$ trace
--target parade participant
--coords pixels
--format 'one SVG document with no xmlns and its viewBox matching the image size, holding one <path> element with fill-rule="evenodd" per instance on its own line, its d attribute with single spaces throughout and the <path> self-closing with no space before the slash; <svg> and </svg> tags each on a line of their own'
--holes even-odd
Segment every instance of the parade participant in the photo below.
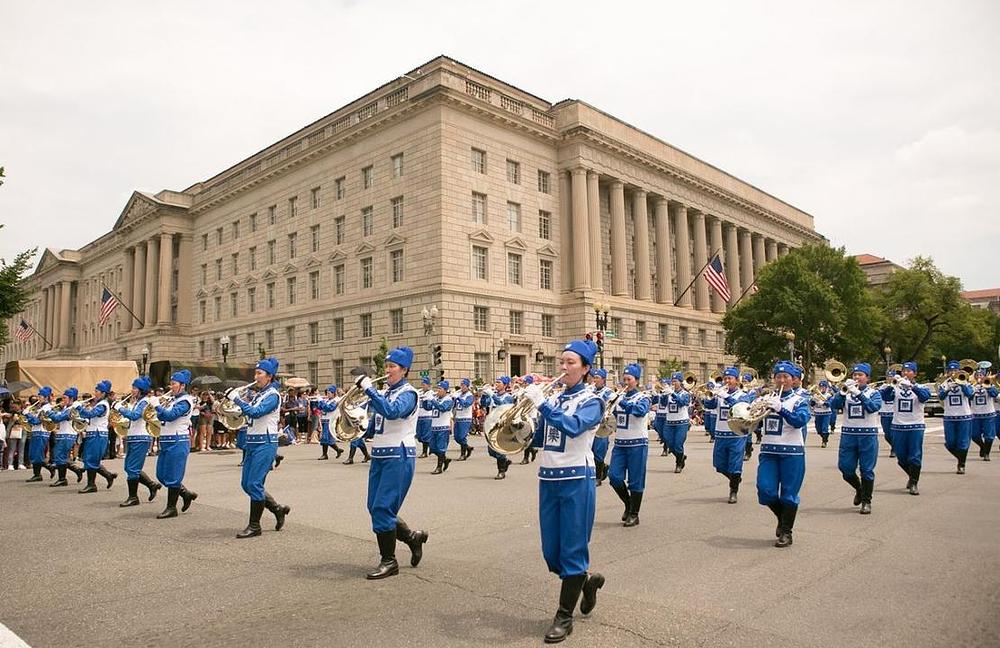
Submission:
<svg viewBox="0 0 1000 648">
<path fill-rule="evenodd" d="M 979 448 L 979 455 L 983 461 L 990 461 L 991 448 L 996 437 L 997 416 L 995 400 L 1000 396 L 995 379 L 987 386 L 985 382 L 986 378 L 986 369 L 978 369 L 972 404 L 972 431 L 971 440 L 976 443 Z"/>
<path fill-rule="evenodd" d="M 710 437 L 710 443 L 715 443 L 716 428 L 718 413 L 718 399 L 713 395 L 721 386 L 710 380 L 705 384 L 710 395 L 702 398 L 703 416 L 703 425 L 705 430 L 705 434 Z"/>
<path fill-rule="evenodd" d="M 338 405 L 336 385 L 329 385 L 325 391 L 327 397 L 316 401 L 316 407 L 322 413 L 321 424 L 320 442 L 322 453 L 318 460 L 328 460 L 328 449 L 333 446 L 337 460 L 342 455 L 343 451 L 337 444 L 331 429 L 335 422 L 337 415 L 336 409 Z"/>
<path fill-rule="evenodd" d="M 596 607 L 598 590 L 605 584 L 605 578 L 597 573 L 589 573 L 589 543 L 594 521 L 596 500 L 595 469 L 591 448 L 595 432 L 603 417 L 601 400 L 584 385 L 598 347 L 590 340 L 574 340 L 565 346 L 561 357 L 564 391 L 546 399 L 541 385 L 534 384 L 525 388 L 525 395 L 538 407 L 539 419 L 535 434 L 542 451 L 539 472 L 539 511 L 542 551 L 548 570 L 560 576 L 561 584 L 558 608 L 551 626 L 543 637 L 546 643 L 562 642 L 573 631 L 573 614 L 582 591 L 581 614 L 588 615 Z M 630 383 L 634 391 L 635 378 Z"/>
<path fill-rule="evenodd" d="M 744 456 L 744 461 L 749 461 L 752 457 L 753 451 L 754 437 L 759 445 L 762 438 L 762 423 L 758 423 L 753 430 L 753 435 L 747 434 L 747 444 Z M 759 396 L 759 390 L 755 387 L 750 386 L 754 379 L 754 375 L 750 373 L 744 373 L 741 377 L 741 387 L 751 402 Z"/>
<path fill-rule="evenodd" d="M 916 362 L 907 362 L 903 364 L 902 377 L 896 386 L 888 385 L 881 390 L 883 401 L 888 400 L 894 404 L 892 427 L 892 444 L 897 456 L 897 463 L 909 477 L 906 488 L 911 495 L 919 495 L 918 485 L 922 463 L 922 447 L 925 428 L 923 406 L 930 396 L 930 390 L 914 382 L 918 366 Z"/>
<path fill-rule="evenodd" d="M 416 441 L 420 442 L 422 447 L 422 451 L 418 458 L 427 458 L 432 435 L 431 431 L 433 411 L 421 407 L 418 408 L 418 418 L 416 432 Z M 431 388 L 431 379 L 427 376 L 421 377 L 421 387 L 418 393 L 420 402 L 422 403 L 433 398 L 434 394 Z"/>
<path fill-rule="evenodd" d="M 832 417 L 831 401 L 836 399 L 830 388 L 829 382 L 825 379 L 819 381 L 816 393 L 811 394 L 810 403 L 812 415 L 817 432 L 822 440 L 821 448 L 827 447 L 830 433 L 830 421 Z"/>
<path fill-rule="evenodd" d="M 723 372 L 722 384 L 712 392 L 712 398 L 705 401 L 706 410 L 710 408 L 719 412 L 714 425 L 715 433 L 715 444 L 713 450 L 713 468 L 729 480 L 729 494 L 728 503 L 735 504 L 738 500 L 738 493 L 742 478 L 743 461 L 746 448 L 746 436 L 730 430 L 728 419 L 731 408 L 738 403 L 751 401 L 750 397 L 740 388 L 739 373 L 737 367 L 727 367 Z"/>
<path fill-rule="evenodd" d="M 130 421 L 125 440 L 126 452 L 124 462 L 128 491 L 128 497 L 118 505 L 124 507 L 139 505 L 137 491 L 140 483 L 149 489 L 148 501 L 152 501 L 161 487 L 158 483 L 152 480 L 142 469 L 152 441 L 144 415 L 145 410 L 150 406 L 148 395 L 151 389 L 150 379 L 146 376 L 141 376 L 132 381 L 131 397 L 134 405 L 130 408 L 120 403 L 116 409 L 125 418 Z"/>
<path fill-rule="evenodd" d="M 521 464 L 522 466 L 534 461 L 540 448 L 530 444 L 524 448 Z M 534 376 L 528 374 L 519 379 L 522 388 L 518 392 L 517 398 L 521 394 L 526 386 L 534 383 Z"/>
<path fill-rule="evenodd" d="M 892 443 L 891 429 L 894 409 L 894 403 L 890 400 L 883 399 L 879 413 L 881 426 L 884 438 L 890 447 L 890 458 L 895 458 L 896 456 Z M 899 372 L 892 370 L 887 370 L 886 375 L 886 383 L 892 380 Z M 833 418 L 837 414 L 833 412 Z"/>
<path fill-rule="evenodd" d="M 799 494 L 805 472 L 804 435 L 802 431 L 809 418 L 808 396 L 804 396 L 793 384 L 793 377 L 801 378 L 801 369 L 790 362 L 779 362 L 774 366 L 773 373 L 778 393 L 763 397 L 771 412 L 764 418 L 763 431 L 764 439 L 761 445 L 757 477 L 757 489 L 759 503 L 769 508 L 777 518 L 776 541 L 774 546 L 781 548 L 791 546 L 793 528 L 800 501 Z"/>
<path fill-rule="evenodd" d="M 362 463 L 367 463 L 372 459 L 366 444 L 366 438 L 373 438 L 368 434 L 365 435 L 359 436 L 350 442 L 349 449 L 348 459 L 341 463 L 345 465 L 353 465 L 356 452 L 360 450 L 363 457 Z M 375 418 L 369 407 L 369 423 L 368 430 L 374 435 L 374 422 Z"/>
<path fill-rule="evenodd" d="M 644 491 L 648 453 L 648 435 L 646 418 L 651 406 L 650 399 L 636 389 L 641 375 L 641 366 L 637 364 L 630 364 L 622 371 L 626 392 L 617 402 L 614 413 L 616 420 L 615 438 L 609 469 L 609 483 L 624 504 L 626 508 L 622 518 L 625 527 L 632 527 L 639 524 L 639 515 Z"/>
<path fill-rule="evenodd" d="M 454 403 L 454 438 L 460 447 L 460 454 L 459 461 L 464 461 L 471 455 L 473 448 L 468 442 L 468 436 L 472 428 L 472 411 L 475 398 L 470 390 L 471 382 L 468 378 L 462 378 L 460 391 L 453 397 Z"/>
<path fill-rule="evenodd" d="M 882 405 L 882 396 L 868 384 L 872 366 L 866 363 L 858 363 L 852 369 L 852 377 L 843 384 L 849 395 L 839 393 L 832 398 L 832 405 L 845 413 L 841 428 L 838 462 L 838 467 L 845 481 L 855 488 L 854 506 L 861 505 L 860 514 L 870 514 L 878 450 L 878 414 Z M 859 478 L 857 473 L 859 468 L 861 473 Z"/>
<path fill-rule="evenodd" d="M 481 396 L 480 401 L 482 406 L 488 408 L 514 403 L 513 395 L 507 391 L 511 381 L 510 377 L 506 376 L 501 376 L 494 382 L 494 388 L 492 393 L 486 392 Z M 496 460 L 497 468 L 498 472 L 495 479 L 500 480 L 504 479 L 511 462 L 507 456 L 497 452 L 488 447 L 488 454 Z"/>
<path fill-rule="evenodd" d="M 244 530 L 235 535 L 240 539 L 261 536 L 260 521 L 265 508 L 276 517 L 275 531 L 280 531 L 290 510 L 290 506 L 278 504 L 265 489 L 265 481 L 277 454 L 281 398 L 276 380 L 279 363 L 275 358 L 269 357 L 256 362 L 254 374 L 254 383 L 250 388 L 252 400 L 243 400 L 240 389 L 231 389 L 227 397 L 238 406 L 248 421 L 246 441 L 247 448 L 242 472 L 241 487 L 250 499 L 249 523 Z"/>
<path fill-rule="evenodd" d="M 171 374 L 169 395 L 162 397 L 161 402 L 155 409 L 158 418 L 161 422 L 161 432 L 159 438 L 160 451 L 157 456 L 156 471 L 157 480 L 168 489 L 166 507 L 156 518 L 161 519 L 172 518 L 178 515 L 176 504 L 179 496 L 183 502 L 181 511 L 186 512 L 198 494 L 188 490 L 183 484 L 187 461 L 190 451 L 188 431 L 191 425 L 191 417 L 193 397 L 185 391 L 191 379 L 190 371 L 183 369 Z"/>
<path fill-rule="evenodd" d="M 387 383 L 384 393 L 376 390 L 371 379 L 363 375 L 357 377 L 355 384 L 364 391 L 374 412 L 373 460 L 370 464 L 368 486 L 368 508 L 381 557 L 378 566 L 366 574 L 367 579 L 381 579 L 398 574 L 398 563 L 395 557 L 395 542 L 400 541 L 411 549 L 411 566 L 416 567 L 422 558 L 422 545 L 428 541 L 427 531 L 412 531 L 398 515 L 412 481 L 415 470 L 415 437 L 418 409 L 418 394 L 406 379 L 414 356 L 409 346 L 391 349 L 385 360 Z"/>
<path fill-rule="evenodd" d="M 944 425 L 945 447 L 957 460 L 957 474 L 965 474 L 966 468 L 966 461 L 971 437 L 972 415 L 971 402 L 974 392 L 973 385 L 966 383 L 962 384 L 956 383 L 956 377 L 960 368 L 960 362 L 953 360 L 947 362 L 948 377 L 938 388 L 938 396 L 944 408 L 943 421 Z"/>
<path fill-rule="evenodd" d="M 431 453 L 437 457 L 437 465 L 431 474 L 439 474 L 446 471 L 452 460 L 445 455 L 448 449 L 454 401 L 448 394 L 450 387 L 448 381 L 443 380 L 437 383 L 435 397 L 421 402 L 421 406 L 425 409 L 429 409 L 432 413 L 431 424 Z"/>
<path fill-rule="evenodd" d="M 108 490 L 112 487 L 113 482 L 117 477 L 117 473 L 112 473 L 104 468 L 101 462 L 107 452 L 109 443 L 108 428 L 108 415 L 110 411 L 110 405 L 107 399 L 112 387 L 110 380 L 103 380 L 96 385 L 94 389 L 95 395 L 93 400 L 97 401 L 91 409 L 83 405 L 79 411 L 80 417 L 87 420 L 86 433 L 87 442 L 82 453 L 83 460 L 87 475 L 87 485 L 77 492 L 82 493 L 90 493 L 97 492 L 95 481 L 97 473 L 106 479 Z"/>
<path fill-rule="evenodd" d="M 596 472 L 596 485 L 600 486 L 608 475 L 608 465 L 606 459 L 611 439 L 607 436 L 595 436 L 592 445 L 592 452 L 594 457 Z M 590 374 L 593 378 L 593 386 L 592 390 L 601 400 L 602 408 L 606 409 L 610 401 L 615 395 L 615 391 L 606 385 L 607 371 L 601 367 L 597 369 L 591 369 Z"/>
<path fill-rule="evenodd" d="M 56 466 L 59 477 L 49 487 L 64 487 L 69 484 L 65 478 L 67 470 L 75 474 L 78 482 L 82 480 L 83 470 L 77 467 L 70 459 L 70 454 L 77 439 L 77 432 L 72 428 L 71 413 L 82 405 L 75 401 L 79 393 L 76 387 L 70 386 L 63 393 L 63 400 L 60 409 L 53 408 L 47 413 L 47 418 L 51 421 L 59 424 L 58 428 L 55 433 L 55 444 L 52 450 L 52 461 Z"/>
<path fill-rule="evenodd" d="M 49 446 L 50 433 L 43 427 L 42 422 L 43 416 L 47 416 L 52 409 L 52 387 L 44 386 L 38 390 L 38 401 L 34 407 L 30 407 L 23 413 L 31 426 L 31 435 L 28 453 L 33 473 L 32 477 L 25 481 L 30 482 L 42 482 L 41 472 L 42 468 L 48 469 L 51 479 L 56 475 L 56 465 L 45 462 L 46 452 Z"/>
<path fill-rule="evenodd" d="M 663 429 L 664 448 L 675 455 L 675 473 L 681 473 L 686 464 L 685 444 L 690 426 L 689 406 L 691 401 L 691 397 L 684 387 L 682 372 L 674 372 L 671 377 L 670 384 L 660 398 L 660 404 L 657 414 L 658 418 L 662 409 L 664 418 Z"/>
</svg>

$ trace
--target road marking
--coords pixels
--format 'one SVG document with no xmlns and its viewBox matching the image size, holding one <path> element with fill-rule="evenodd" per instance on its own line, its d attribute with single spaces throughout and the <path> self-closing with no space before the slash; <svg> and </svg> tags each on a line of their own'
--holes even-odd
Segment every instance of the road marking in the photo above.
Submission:
<svg viewBox="0 0 1000 648">
<path fill-rule="evenodd" d="M 2 623 L 0 623 L 0 648 L 30 648 L 30 646 Z"/>
</svg>

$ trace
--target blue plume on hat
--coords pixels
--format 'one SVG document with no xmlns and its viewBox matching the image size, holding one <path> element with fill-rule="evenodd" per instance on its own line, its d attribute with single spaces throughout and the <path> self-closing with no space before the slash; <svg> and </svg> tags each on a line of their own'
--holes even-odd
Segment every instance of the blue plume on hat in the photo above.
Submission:
<svg viewBox="0 0 1000 648">
<path fill-rule="evenodd" d="M 405 369 L 410 369 L 413 359 L 413 352 L 411 348 L 405 346 L 392 349 L 388 354 L 386 358 L 386 361 L 396 364 Z"/>
<path fill-rule="evenodd" d="M 564 351 L 571 351 L 577 354 L 585 364 L 592 365 L 598 350 L 597 346 L 593 341 L 584 339 L 578 339 L 570 342 L 564 347 Z"/>
<path fill-rule="evenodd" d="M 62 394 L 66 396 L 73 399 L 77 398 L 79 393 L 76 387 L 68 387 Z"/>
<path fill-rule="evenodd" d="M 278 373 L 279 361 L 273 357 L 268 357 L 260 360 L 256 363 L 255 368 L 264 371 L 273 377 Z"/>
<path fill-rule="evenodd" d="M 460 383 L 464 386 L 471 386 L 471 382 L 469 378 L 463 378 Z"/>
<path fill-rule="evenodd" d="M 111 393 L 112 387 L 112 383 L 106 379 L 99 382 L 95 387 L 95 391 L 99 391 L 105 394 Z"/>
<path fill-rule="evenodd" d="M 38 395 L 42 397 L 46 397 L 46 398 L 51 396 L 53 392 L 52 388 L 49 386 L 43 386 L 38 390 Z"/>
<path fill-rule="evenodd" d="M 429 376 L 422 376 L 421 381 L 422 384 L 429 385 L 431 384 L 431 380 Z"/>
<path fill-rule="evenodd" d="M 956 370 L 960 368 L 960 363 L 956 360 L 949 360 L 947 363 L 947 369 L 950 370 Z"/>
<path fill-rule="evenodd" d="M 829 382 L 827 380 L 823 379 L 824 380 L 820 380 L 819 383 L 818 383 L 820 387 L 827 387 L 829 386 Z"/>
<path fill-rule="evenodd" d="M 132 387 L 139 390 L 140 392 L 147 393 L 151 390 L 152 387 L 151 382 L 148 376 L 140 376 L 132 381 Z"/>
<path fill-rule="evenodd" d="M 170 380 L 187 385 L 191 380 L 191 373 L 188 369 L 183 369 L 173 373 L 170 378 Z"/>
<path fill-rule="evenodd" d="M 525 375 L 523 379 L 526 384 L 533 384 L 534 382 L 534 378 L 532 375 L 528 374 L 529 375 Z"/>
<path fill-rule="evenodd" d="M 607 380 L 607 370 L 603 368 L 597 368 L 591 372 L 594 376 L 603 379 Z"/>
<path fill-rule="evenodd" d="M 505 385 L 509 385 L 512 379 L 508 376 L 501 376 L 497 381 Z"/>
</svg>

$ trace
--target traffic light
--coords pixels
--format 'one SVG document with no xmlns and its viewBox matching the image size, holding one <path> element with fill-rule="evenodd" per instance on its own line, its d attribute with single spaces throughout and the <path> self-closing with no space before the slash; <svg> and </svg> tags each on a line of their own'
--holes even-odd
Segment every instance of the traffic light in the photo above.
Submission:
<svg viewBox="0 0 1000 648">
<path fill-rule="evenodd" d="M 596 343 L 599 351 L 603 351 L 604 341 L 604 336 L 603 332 L 599 331 L 596 334 Z"/>
<path fill-rule="evenodd" d="M 432 364 L 435 366 L 439 366 L 443 364 L 443 349 L 442 345 L 438 344 L 433 346 L 432 351 Z"/>
<path fill-rule="evenodd" d="M 593 334 L 592 334 L 588 332 L 585 336 L 585 339 L 589 341 L 593 341 Z"/>
</svg>

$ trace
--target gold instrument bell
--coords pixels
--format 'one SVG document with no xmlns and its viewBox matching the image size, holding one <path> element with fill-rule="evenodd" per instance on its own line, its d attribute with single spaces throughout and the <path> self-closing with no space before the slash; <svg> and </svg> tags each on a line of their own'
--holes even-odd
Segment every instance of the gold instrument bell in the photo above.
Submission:
<svg viewBox="0 0 1000 648">
<path fill-rule="evenodd" d="M 843 382 L 847 377 L 847 367 L 840 361 L 831 359 L 824 363 L 824 373 L 826 380 L 832 384 Z"/>
<path fill-rule="evenodd" d="M 531 442 L 534 435 L 537 409 L 531 400 L 522 395 L 515 404 L 506 404 L 493 408 L 484 422 L 485 438 L 490 448 L 495 452 L 506 455 L 522 452 Z M 543 395 L 546 399 L 553 394 L 565 376 L 565 372 L 543 387 Z"/>
<path fill-rule="evenodd" d="M 355 385 L 350 388 L 341 399 L 336 410 L 337 414 L 333 432 L 336 439 L 343 442 L 350 442 L 360 437 L 366 433 L 368 425 L 368 415 L 367 406 L 368 398 L 360 388 Z M 371 380 L 375 384 L 388 380 L 388 374 Z"/>
</svg>

